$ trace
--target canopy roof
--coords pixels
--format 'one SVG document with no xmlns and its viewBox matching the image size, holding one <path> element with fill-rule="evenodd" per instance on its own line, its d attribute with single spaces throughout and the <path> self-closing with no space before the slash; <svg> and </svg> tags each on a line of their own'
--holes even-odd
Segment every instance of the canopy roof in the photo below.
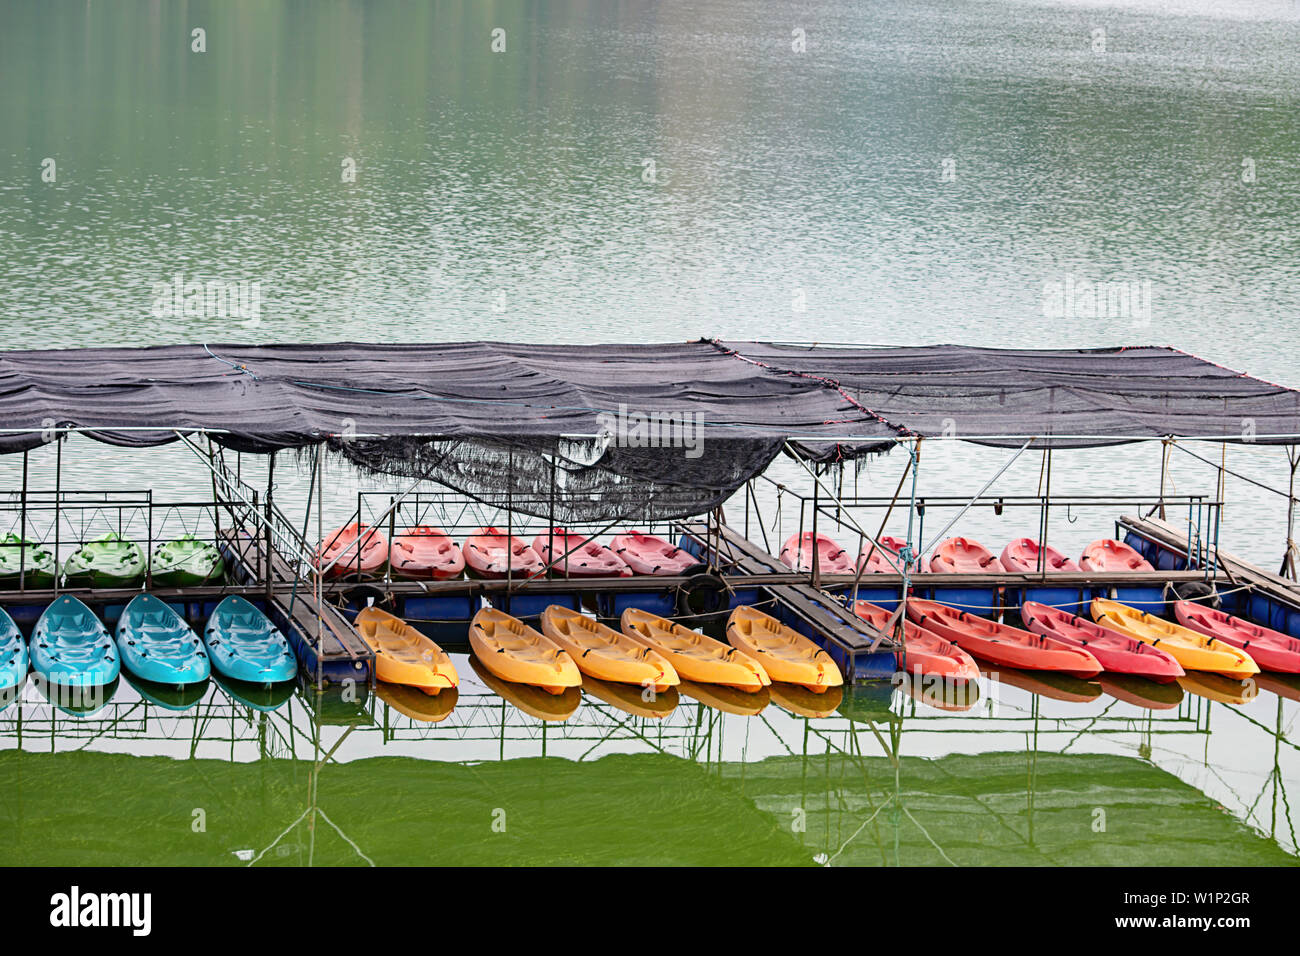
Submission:
<svg viewBox="0 0 1300 956">
<path fill-rule="evenodd" d="M 323 440 L 361 466 L 384 472 L 432 478 L 486 500 L 548 498 L 555 470 L 557 517 L 696 514 L 726 498 L 789 443 L 803 454 L 821 461 L 852 459 L 886 450 L 900 439 L 941 435 L 996 445 L 1089 446 L 1171 435 L 1226 441 L 1291 442 L 1300 437 L 1300 394 L 1166 347 L 1033 351 L 962 347 L 832 348 L 700 340 L 686 343 L 636 345 L 396 344 L 191 345 L 0 352 L 0 453 L 15 453 L 49 441 L 51 425 L 85 431 L 98 440 L 131 447 L 158 444 L 201 430 L 225 447 L 262 453 L 317 444 Z M 661 437 L 678 447 L 655 447 Z"/>
</svg>

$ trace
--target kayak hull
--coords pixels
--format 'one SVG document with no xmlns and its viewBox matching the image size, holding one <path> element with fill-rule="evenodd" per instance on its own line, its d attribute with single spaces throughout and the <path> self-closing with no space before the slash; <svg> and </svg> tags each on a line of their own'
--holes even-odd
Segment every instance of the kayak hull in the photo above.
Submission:
<svg viewBox="0 0 1300 956">
<path fill-rule="evenodd" d="M 1129 545 L 1115 539 L 1099 539 L 1086 547 L 1079 563 L 1083 571 L 1103 572 L 1151 571 L 1154 567 Z"/>
<path fill-rule="evenodd" d="M 154 585 L 164 587 L 182 587 L 197 586 L 221 580 L 225 574 L 224 561 L 219 551 L 215 546 L 188 535 L 161 545 L 155 549 L 151 565 L 151 574 Z"/>
<path fill-rule="evenodd" d="M 497 678 L 505 682 L 538 687 L 555 696 L 563 695 L 567 688 L 576 688 L 582 684 L 581 674 L 571 656 L 552 640 L 513 617 L 493 608 L 485 608 L 477 612 L 470 625 L 469 642 L 474 660 Z"/>
<path fill-rule="evenodd" d="M 943 540 L 937 545 L 929 563 L 929 571 L 939 573 L 999 573 L 1004 571 L 1002 564 L 986 547 L 974 540 L 959 536 Z"/>
<path fill-rule="evenodd" d="M 633 575 L 662 576 L 679 575 L 698 564 L 698 559 L 686 551 L 674 546 L 663 538 L 635 531 L 631 531 L 623 535 L 616 536 L 611 540 L 610 549 L 627 564 Z"/>
<path fill-rule="evenodd" d="M 328 568 L 324 575 L 328 578 L 352 577 L 371 578 L 382 576 L 386 568 L 388 553 L 388 544 L 383 534 L 376 528 L 355 522 L 332 530 L 325 535 L 319 545 L 314 561 L 315 568 Z"/>
<path fill-rule="evenodd" d="M 452 580 L 460 577 L 466 568 L 462 550 L 449 536 L 437 528 L 420 525 L 407 528 L 392 538 L 389 551 L 389 566 L 394 577 L 410 580 Z"/>
<path fill-rule="evenodd" d="M 948 681 L 965 682 L 977 681 L 980 675 L 977 664 L 969 654 L 953 643 L 909 620 L 903 620 L 905 645 L 904 670 L 919 677 L 941 677 Z M 893 612 L 861 599 L 855 606 L 855 614 L 883 633 L 889 626 Z"/>
<path fill-rule="evenodd" d="M 1042 561 L 1042 571 L 1049 573 L 1079 572 L 1080 568 L 1075 562 L 1050 546 L 1041 546 L 1034 538 L 1024 537 L 1008 542 L 999 559 L 1005 569 L 1012 572 L 1025 573 L 1036 573 L 1040 571 L 1039 562 Z"/>
<path fill-rule="evenodd" d="M 52 588 L 57 574 L 57 565 L 52 553 L 47 548 L 10 533 L 0 537 L 0 589 L 9 590 L 19 589 L 20 585 L 37 590 Z"/>
<path fill-rule="evenodd" d="M 581 535 L 568 533 L 562 529 L 555 529 L 553 533 L 541 533 L 532 541 L 532 548 L 539 556 L 548 569 L 548 574 L 554 577 L 570 577 L 605 578 L 631 576 L 633 572 L 623 559 L 612 550 Z"/>
<path fill-rule="evenodd" d="M 150 594 L 144 592 L 132 599 L 123 611 L 118 623 L 116 642 L 123 664 L 134 676 L 159 685 L 174 686 L 196 683 L 207 680 L 211 672 L 210 661 L 204 644 L 189 626 L 169 605 Z"/>
<path fill-rule="evenodd" d="M 222 600 L 209 616 L 204 629 L 204 638 L 213 671 L 222 677 L 250 684 L 267 685 L 293 680 L 297 673 L 297 661 L 287 640 L 262 612 L 242 597 L 232 595 Z"/>
<path fill-rule="evenodd" d="M 96 615 L 78 599 L 70 595 L 63 595 L 47 607 L 35 625 L 29 647 L 31 667 L 46 683 L 62 687 L 85 688 L 106 687 L 118 679 L 121 667 L 120 656 L 115 644 Z"/>
<path fill-rule="evenodd" d="M 843 684 L 843 676 L 828 654 L 807 638 L 768 615 L 754 608 L 743 605 L 734 609 L 729 616 L 726 632 L 729 643 L 758 662 L 774 684 L 778 682 L 800 685 L 818 695 Z"/>
<path fill-rule="evenodd" d="M 1192 602 L 1180 601 L 1174 604 L 1176 618 L 1181 625 L 1201 634 L 1218 640 L 1248 653 L 1261 670 L 1295 674 L 1300 673 L 1300 640 L 1279 632 Z"/>
<path fill-rule="evenodd" d="M 81 546 L 65 563 L 64 571 L 68 587 L 89 587 L 106 589 L 134 587 L 142 580 L 145 570 L 144 555 L 138 544 L 111 533 Z"/>
<path fill-rule="evenodd" d="M 760 664 L 741 651 L 661 617 L 632 607 L 623 612 L 620 621 L 621 632 L 632 640 L 659 653 L 671 664 L 681 679 L 703 684 L 719 684 L 747 693 L 756 692 L 771 682 Z"/>
<path fill-rule="evenodd" d="M 356 628 L 362 638 L 375 654 L 375 676 L 379 681 L 418 688 L 427 694 L 437 694 L 444 690 L 456 688 L 459 682 L 458 674 L 449 657 L 441 647 L 401 619 L 373 606 L 359 612 L 355 621 Z"/>
<path fill-rule="evenodd" d="M 27 644 L 19 628 L 7 612 L 0 608 L 0 691 L 16 687 L 24 681 L 29 667 L 29 656 Z"/>
<path fill-rule="evenodd" d="M 536 576 L 542 573 L 545 566 L 539 554 L 519 537 L 509 536 L 495 528 L 489 526 L 466 538 L 462 548 L 466 571 L 472 577 L 490 580 L 500 580 L 509 577 L 521 579 Z"/>
<path fill-rule="evenodd" d="M 660 694 L 678 684 L 680 679 L 672 665 L 658 652 L 580 613 L 558 605 L 550 605 L 541 614 L 542 633 L 569 654 L 583 674 L 601 680 L 652 688 Z"/>
<path fill-rule="evenodd" d="M 1084 648 L 1096 658 L 1106 672 L 1125 674 L 1164 683 L 1172 682 L 1184 674 L 1184 670 L 1174 657 L 1154 646 L 1054 607 L 1034 602 L 1024 602 L 1020 615 L 1031 632 Z"/>
<path fill-rule="evenodd" d="M 931 601 L 912 599 L 907 602 L 907 614 L 914 623 L 946 639 L 974 656 L 998 665 L 1025 670 L 1058 672 L 1083 679 L 1090 678 L 1101 672 L 1101 666 L 1089 652 L 1053 639 L 974 616 L 962 611 Z"/>
<path fill-rule="evenodd" d="M 797 533 L 789 537 L 784 544 L 779 555 L 780 560 L 794 571 L 804 573 L 813 571 L 813 556 L 815 550 L 819 574 L 853 574 L 856 570 L 855 563 L 851 555 L 828 536 L 821 533 L 806 532 L 801 535 Z"/>
<path fill-rule="evenodd" d="M 1091 615 L 1098 623 L 1149 644 L 1155 645 L 1176 659 L 1186 672 L 1205 671 L 1229 677 L 1244 678 L 1259 672 L 1258 666 L 1247 652 L 1179 625 L 1165 621 L 1118 602 L 1097 598 L 1091 602 Z"/>
</svg>

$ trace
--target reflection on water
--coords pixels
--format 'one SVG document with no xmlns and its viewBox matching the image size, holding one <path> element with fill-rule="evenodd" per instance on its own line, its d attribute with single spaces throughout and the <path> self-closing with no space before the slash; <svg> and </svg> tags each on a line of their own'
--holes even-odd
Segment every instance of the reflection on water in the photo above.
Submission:
<svg viewBox="0 0 1300 956">
<path fill-rule="evenodd" d="M 971 686 L 905 682 L 847 687 L 837 698 L 776 685 L 757 695 L 687 683 L 668 695 L 603 682 L 557 695 L 502 683 L 461 655 L 452 655 L 463 680 L 458 693 L 434 695 L 383 685 L 372 695 L 308 689 L 261 691 L 213 682 L 188 695 L 127 681 L 92 715 L 56 711 L 30 684 L 0 715 L 0 859 L 15 864 L 96 862 L 246 864 L 645 862 L 817 864 L 1169 863 L 1294 863 L 1296 837 L 1290 799 L 1300 775 L 1295 736 L 1300 680 L 1272 677 L 1256 688 L 1202 674 L 1183 686 L 1113 678 L 1089 682 L 994 670 Z M 190 832 L 194 808 L 205 810 L 207 832 Z M 643 829 L 652 822 L 656 838 L 647 845 Z"/>
</svg>

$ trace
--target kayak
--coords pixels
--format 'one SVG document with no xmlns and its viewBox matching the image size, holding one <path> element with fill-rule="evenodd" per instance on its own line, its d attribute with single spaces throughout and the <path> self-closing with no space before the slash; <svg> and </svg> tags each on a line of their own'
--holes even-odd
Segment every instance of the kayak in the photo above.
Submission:
<svg viewBox="0 0 1300 956">
<path fill-rule="evenodd" d="M 687 696 L 712 709 L 740 716 L 754 716 L 762 712 L 772 699 L 767 684 L 754 692 L 742 692 L 722 684 L 706 684 L 696 683 L 683 678 L 677 688 L 679 694 Z"/>
<path fill-rule="evenodd" d="M 27 644 L 19 628 L 8 613 L 0 608 L 0 689 L 10 689 L 18 686 L 24 681 L 29 667 L 29 658 Z"/>
<path fill-rule="evenodd" d="M 456 670 L 449 657 L 441 647 L 401 619 L 376 607 L 367 607 L 356 614 L 355 625 L 358 633 L 375 654 L 375 676 L 379 681 L 415 687 L 429 694 L 436 694 L 445 689 L 457 687 L 459 682 Z"/>
<path fill-rule="evenodd" d="M 439 694 L 426 694 L 421 689 L 400 684 L 377 681 L 375 687 L 376 695 L 387 704 L 389 708 L 414 720 L 429 723 L 437 723 L 447 718 L 452 712 L 458 699 L 458 688 L 449 688 Z"/>
<path fill-rule="evenodd" d="M 1173 657 L 1159 648 L 1060 609 L 1035 602 L 1024 602 L 1020 615 L 1027 628 L 1034 633 L 1084 648 L 1096 658 L 1105 671 L 1139 676 L 1161 683 L 1168 683 L 1183 675 L 1184 669 Z"/>
<path fill-rule="evenodd" d="M 974 616 L 960 610 L 927 600 L 909 599 L 906 612 L 913 622 L 952 642 L 972 655 L 1001 666 L 1023 669 L 1059 672 L 1082 678 L 1091 678 L 1101 671 L 1101 666 L 1088 651 L 1054 639 Z"/>
<path fill-rule="evenodd" d="M 1082 570 L 1101 572 L 1150 571 L 1154 567 L 1129 545 L 1114 539 L 1100 539 L 1088 545 L 1083 552 L 1080 563 Z"/>
<path fill-rule="evenodd" d="M 1009 542 L 1001 554 L 1000 562 L 1007 571 L 1026 573 L 1038 573 L 1040 557 L 1043 563 L 1042 570 L 1049 572 L 1079 572 L 1080 566 L 1051 546 L 1040 546 L 1039 542 L 1029 537 L 1022 537 Z"/>
<path fill-rule="evenodd" d="M 1257 683 L 1254 679 L 1239 680 L 1215 673 L 1203 672 L 1189 672 L 1177 682 L 1189 693 L 1217 702 L 1228 704 L 1245 704 L 1257 697 L 1259 690 Z"/>
<path fill-rule="evenodd" d="M 65 563 L 64 570 L 67 587 L 123 588 L 138 584 L 145 571 L 144 555 L 140 547 L 134 542 L 123 539 L 115 533 L 109 533 L 80 547 Z"/>
<path fill-rule="evenodd" d="M 1262 670 L 1286 673 L 1300 673 L 1300 640 L 1280 632 L 1257 625 L 1208 607 L 1187 601 L 1179 601 L 1174 604 L 1175 616 L 1183 626 L 1247 652 Z"/>
<path fill-rule="evenodd" d="M 680 682 L 674 667 L 658 652 L 576 611 L 557 605 L 550 605 L 541 614 L 542 632 L 570 654 L 583 674 L 603 680 L 635 684 L 642 687 L 652 687 L 656 693 L 663 693 Z"/>
<path fill-rule="evenodd" d="M 440 529 L 424 525 L 418 525 L 406 529 L 394 536 L 390 544 L 389 561 L 393 575 L 399 578 L 445 580 L 459 578 L 466 566 L 462 550 Z"/>
<path fill-rule="evenodd" d="M 172 607 L 151 594 L 142 592 L 129 602 L 119 618 L 116 640 L 123 665 L 135 676 L 158 684 L 176 686 L 204 681 L 211 675 L 210 660 L 202 641 Z"/>
<path fill-rule="evenodd" d="M 829 574 L 854 574 L 856 570 L 855 563 L 851 555 L 831 538 L 818 532 L 815 537 L 818 568 L 820 573 Z M 788 567 L 797 572 L 809 572 L 813 569 L 814 536 L 812 532 L 806 532 L 801 535 L 797 533 L 787 539 L 779 554 L 780 560 Z"/>
<path fill-rule="evenodd" d="M 471 576 L 487 579 L 522 578 L 540 575 L 545 566 L 540 555 L 523 540 L 506 534 L 493 527 L 487 527 L 480 530 L 466 539 L 462 548 L 467 570 Z"/>
<path fill-rule="evenodd" d="M 730 644 L 760 663 L 772 681 L 800 685 L 816 693 L 824 693 L 830 688 L 843 685 L 843 675 L 828 654 L 807 638 L 763 612 L 748 606 L 739 606 L 732 611 L 727 624 L 726 633 Z"/>
<path fill-rule="evenodd" d="M 674 546 L 663 538 L 636 531 L 630 531 L 612 538 L 609 548 L 625 562 L 635 575 L 681 575 L 688 569 L 699 564 L 699 560 L 688 552 Z"/>
<path fill-rule="evenodd" d="M 581 703 L 581 692 L 577 684 L 557 689 L 553 694 L 542 687 L 501 678 L 487 668 L 479 657 L 471 655 L 470 660 L 471 668 L 486 687 L 524 713 L 543 721 L 562 722 L 571 717 Z"/>
<path fill-rule="evenodd" d="M 901 551 L 906 547 L 906 541 L 890 536 L 881 536 L 875 546 L 869 543 L 859 555 L 858 567 L 863 569 L 863 573 L 902 573 Z"/>
<path fill-rule="evenodd" d="M 835 686 L 820 691 L 797 684 L 784 682 L 776 682 L 769 686 L 768 690 L 771 700 L 783 709 L 797 716 L 813 719 L 823 719 L 834 715 L 843 700 L 843 686 Z"/>
<path fill-rule="evenodd" d="M 532 549 L 539 555 L 551 574 L 555 576 L 584 577 L 620 577 L 631 576 L 633 572 L 622 558 L 609 548 L 579 534 L 566 532 L 563 528 L 555 528 L 552 533 L 541 533 L 533 540 Z"/>
<path fill-rule="evenodd" d="M 153 585 L 167 587 L 188 587 L 221 580 L 224 574 L 224 561 L 218 549 L 212 544 L 202 541 L 191 535 L 185 535 L 177 539 L 161 544 L 154 551 L 151 570 Z"/>
<path fill-rule="evenodd" d="M 64 594 L 47 607 L 34 627 L 30 643 L 30 657 L 33 670 L 48 683 L 65 687 L 103 687 L 115 681 L 120 673 L 120 658 L 116 647 L 103 625 L 92 611 L 78 599 Z"/>
<path fill-rule="evenodd" d="M 388 557 L 388 545 L 386 539 L 378 529 L 354 522 L 332 530 L 324 536 L 317 550 L 314 565 L 317 569 L 327 568 L 326 577 L 335 578 L 347 575 L 378 576 L 382 574 Z"/>
<path fill-rule="evenodd" d="M 989 550 L 976 541 L 963 537 L 954 537 L 943 540 L 937 547 L 929 562 L 930 572 L 951 573 L 998 573 L 1004 571 L 1002 564 Z"/>
<path fill-rule="evenodd" d="M 1206 636 L 1190 629 L 1158 618 L 1117 602 L 1099 598 L 1091 601 L 1091 615 L 1095 621 L 1146 643 L 1158 646 L 1178 661 L 1185 671 L 1207 671 L 1240 678 L 1258 673 L 1259 668 L 1248 653 L 1223 642 Z"/>
<path fill-rule="evenodd" d="M 681 678 L 699 683 L 725 685 L 743 692 L 755 692 L 772 682 L 759 663 L 733 647 L 656 615 L 634 608 L 627 608 L 619 619 L 622 633 L 630 639 L 659 653 L 670 663 Z"/>
<path fill-rule="evenodd" d="M 678 687 L 671 687 L 662 693 L 647 694 L 642 688 L 626 683 L 602 680 L 588 676 L 584 677 L 581 691 L 632 716 L 655 720 L 669 716 L 679 703 Z"/>
<path fill-rule="evenodd" d="M 205 640 L 212 669 L 218 675 L 249 684 L 264 685 L 293 680 L 297 673 L 297 661 L 287 639 L 260 610 L 240 596 L 231 595 L 221 601 L 208 618 L 205 629 Z"/>
<path fill-rule="evenodd" d="M 56 562 L 52 553 L 49 549 L 10 533 L 0 537 L 0 589 L 18 589 L 21 575 L 26 588 L 39 589 L 52 588 L 57 574 Z"/>
<path fill-rule="evenodd" d="M 949 641 L 909 620 L 904 620 L 905 670 L 920 676 L 940 676 L 948 680 L 965 682 L 978 680 L 979 670 L 974 660 L 966 652 Z M 893 612 L 860 599 L 854 606 L 855 614 L 878 631 L 892 633 L 889 627 Z"/>
<path fill-rule="evenodd" d="M 580 686 L 582 679 L 576 664 L 566 651 L 553 641 L 515 618 L 493 608 L 483 608 L 476 613 L 471 623 L 469 641 L 474 656 L 492 673 L 503 681 L 537 686 L 553 695 L 560 695 L 568 688 Z"/>
</svg>

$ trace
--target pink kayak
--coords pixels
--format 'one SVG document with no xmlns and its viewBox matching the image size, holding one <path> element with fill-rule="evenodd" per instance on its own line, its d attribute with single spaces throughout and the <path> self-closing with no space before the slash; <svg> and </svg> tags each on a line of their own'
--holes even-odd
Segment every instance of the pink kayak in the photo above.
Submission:
<svg viewBox="0 0 1300 956">
<path fill-rule="evenodd" d="M 955 573 L 999 573 L 1005 570 L 997 558 L 986 548 L 976 541 L 962 537 L 952 537 L 940 542 L 930 560 L 928 569 L 932 572 Z"/>
<path fill-rule="evenodd" d="M 938 675 L 953 681 L 973 681 L 979 678 L 978 667 L 970 655 L 954 644 L 908 620 L 904 620 L 905 660 L 906 670 L 919 676 Z M 866 601 L 859 601 L 854 605 L 857 616 L 879 631 L 886 631 L 892 616 L 890 611 Z"/>
<path fill-rule="evenodd" d="M 1151 564 L 1129 545 L 1114 539 L 1101 539 L 1092 543 L 1085 548 L 1080 563 L 1082 570 L 1104 572 L 1145 571 L 1154 570 Z"/>
<path fill-rule="evenodd" d="M 869 542 L 860 553 L 858 564 L 861 568 L 865 561 L 864 573 L 901 573 L 902 565 L 899 554 L 906 545 L 906 541 L 890 536 L 882 536 L 878 541 L 878 545 L 873 547 Z"/>
<path fill-rule="evenodd" d="M 580 577 L 620 577 L 631 576 L 633 572 L 626 562 L 609 548 L 579 534 L 568 532 L 561 528 L 555 528 L 552 533 L 541 533 L 534 539 L 532 547 L 539 554 L 551 573 L 557 576 Z"/>
<path fill-rule="evenodd" d="M 998 665 L 1027 670 L 1057 671 L 1085 679 L 1097 675 L 1102 669 L 1098 661 L 1087 651 L 1074 645 L 982 618 L 975 617 L 963 611 L 930 600 L 908 599 L 907 614 L 912 621 L 955 644 L 972 655 Z"/>
<path fill-rule="evenodd" d="M 832 539 L 819 532 L 816 536 L 817 559 L 820 573 L 827 574 L 853 574 L 856 570 L 852 557 Z M 796 533 L 786 541 L 779 555 L 781 561 L 796 572 L 808 572 L 812 570 L 813 541 L 814 537 L 812 532 L 805 532 L 802 536 Z"/>
<path fill-rule="evenodd" d="M 1183 667 L 1171 656 L 1162 650 L 1060 609 L 1036 602 L 1024 602 L 1021 612 L 1022 620 L 1031 632 L 1085 649 L 1094 656 L 1106 671 L 1138 676 L 1162 683 L 1168 683 L 1184 675 Z"/>
<path fill-rule="evenodd" d="M 1262 670 L 1285 673 L 1300 673 L 1300 640 L 1280 632 L 1254 624 L 1211 608 L 1188 601 L 1179 601 L 1174 604 L 1176 619 L 1185 627 L 1248 652 L 1250 656 Z"/>
<path fill-rule="evenodd" d="M 611 540 L 610 547 L 629 567 L 634 574 L 664 576 L 680 575 L 687 569 L 699 564 L 699 560 L 688 552 L 674 546 L 663 538 L 637 531 L 630 531 L 624 534 L 616 536 Z"/>
<path fill-rule="evenodd" d="M 1075 562 L 1050 546 L 1043 547 L 1033 538 L 1023 537 L 1011 541 L 1003 550 L 1000 560 L 1006 570 L 1023 573 L 1038 573 L 1040 554 L 1045 572 L 1077 572 L 1081 569 Z"/>
<path fill-rule="evenodd" d="M 423 525 L 417 525 L 406 529 L 394 536 L 391 542 L 389 558 L 393 574 L 402 578 L 443 580 L 459 577 L 465 568 L 465 561 L 461 549 L 440 529 Z"/>
<path fill-rule="evenodd" d="M 376 575 L 381 572 L 388 557 L 388 546 L 385 538 L 379 530 L 355 522 L 328 532 L 321 541 L 314 562 L 318 569 L 326 567 L 335 562 L 326 572 L 326 577 L 338 577 L 350 574 Z"/>
<path fill-rule="evenodd" d="M 507 535 L 494 527 L 482 528 L 466 539 L 462 549 L 467 571 L 477 577 L 489 579 L 503 579 L 508 576 L 521 578 L 539 575 L 544 567 L 540 555 L 522 539 Z"/>
</svg>

